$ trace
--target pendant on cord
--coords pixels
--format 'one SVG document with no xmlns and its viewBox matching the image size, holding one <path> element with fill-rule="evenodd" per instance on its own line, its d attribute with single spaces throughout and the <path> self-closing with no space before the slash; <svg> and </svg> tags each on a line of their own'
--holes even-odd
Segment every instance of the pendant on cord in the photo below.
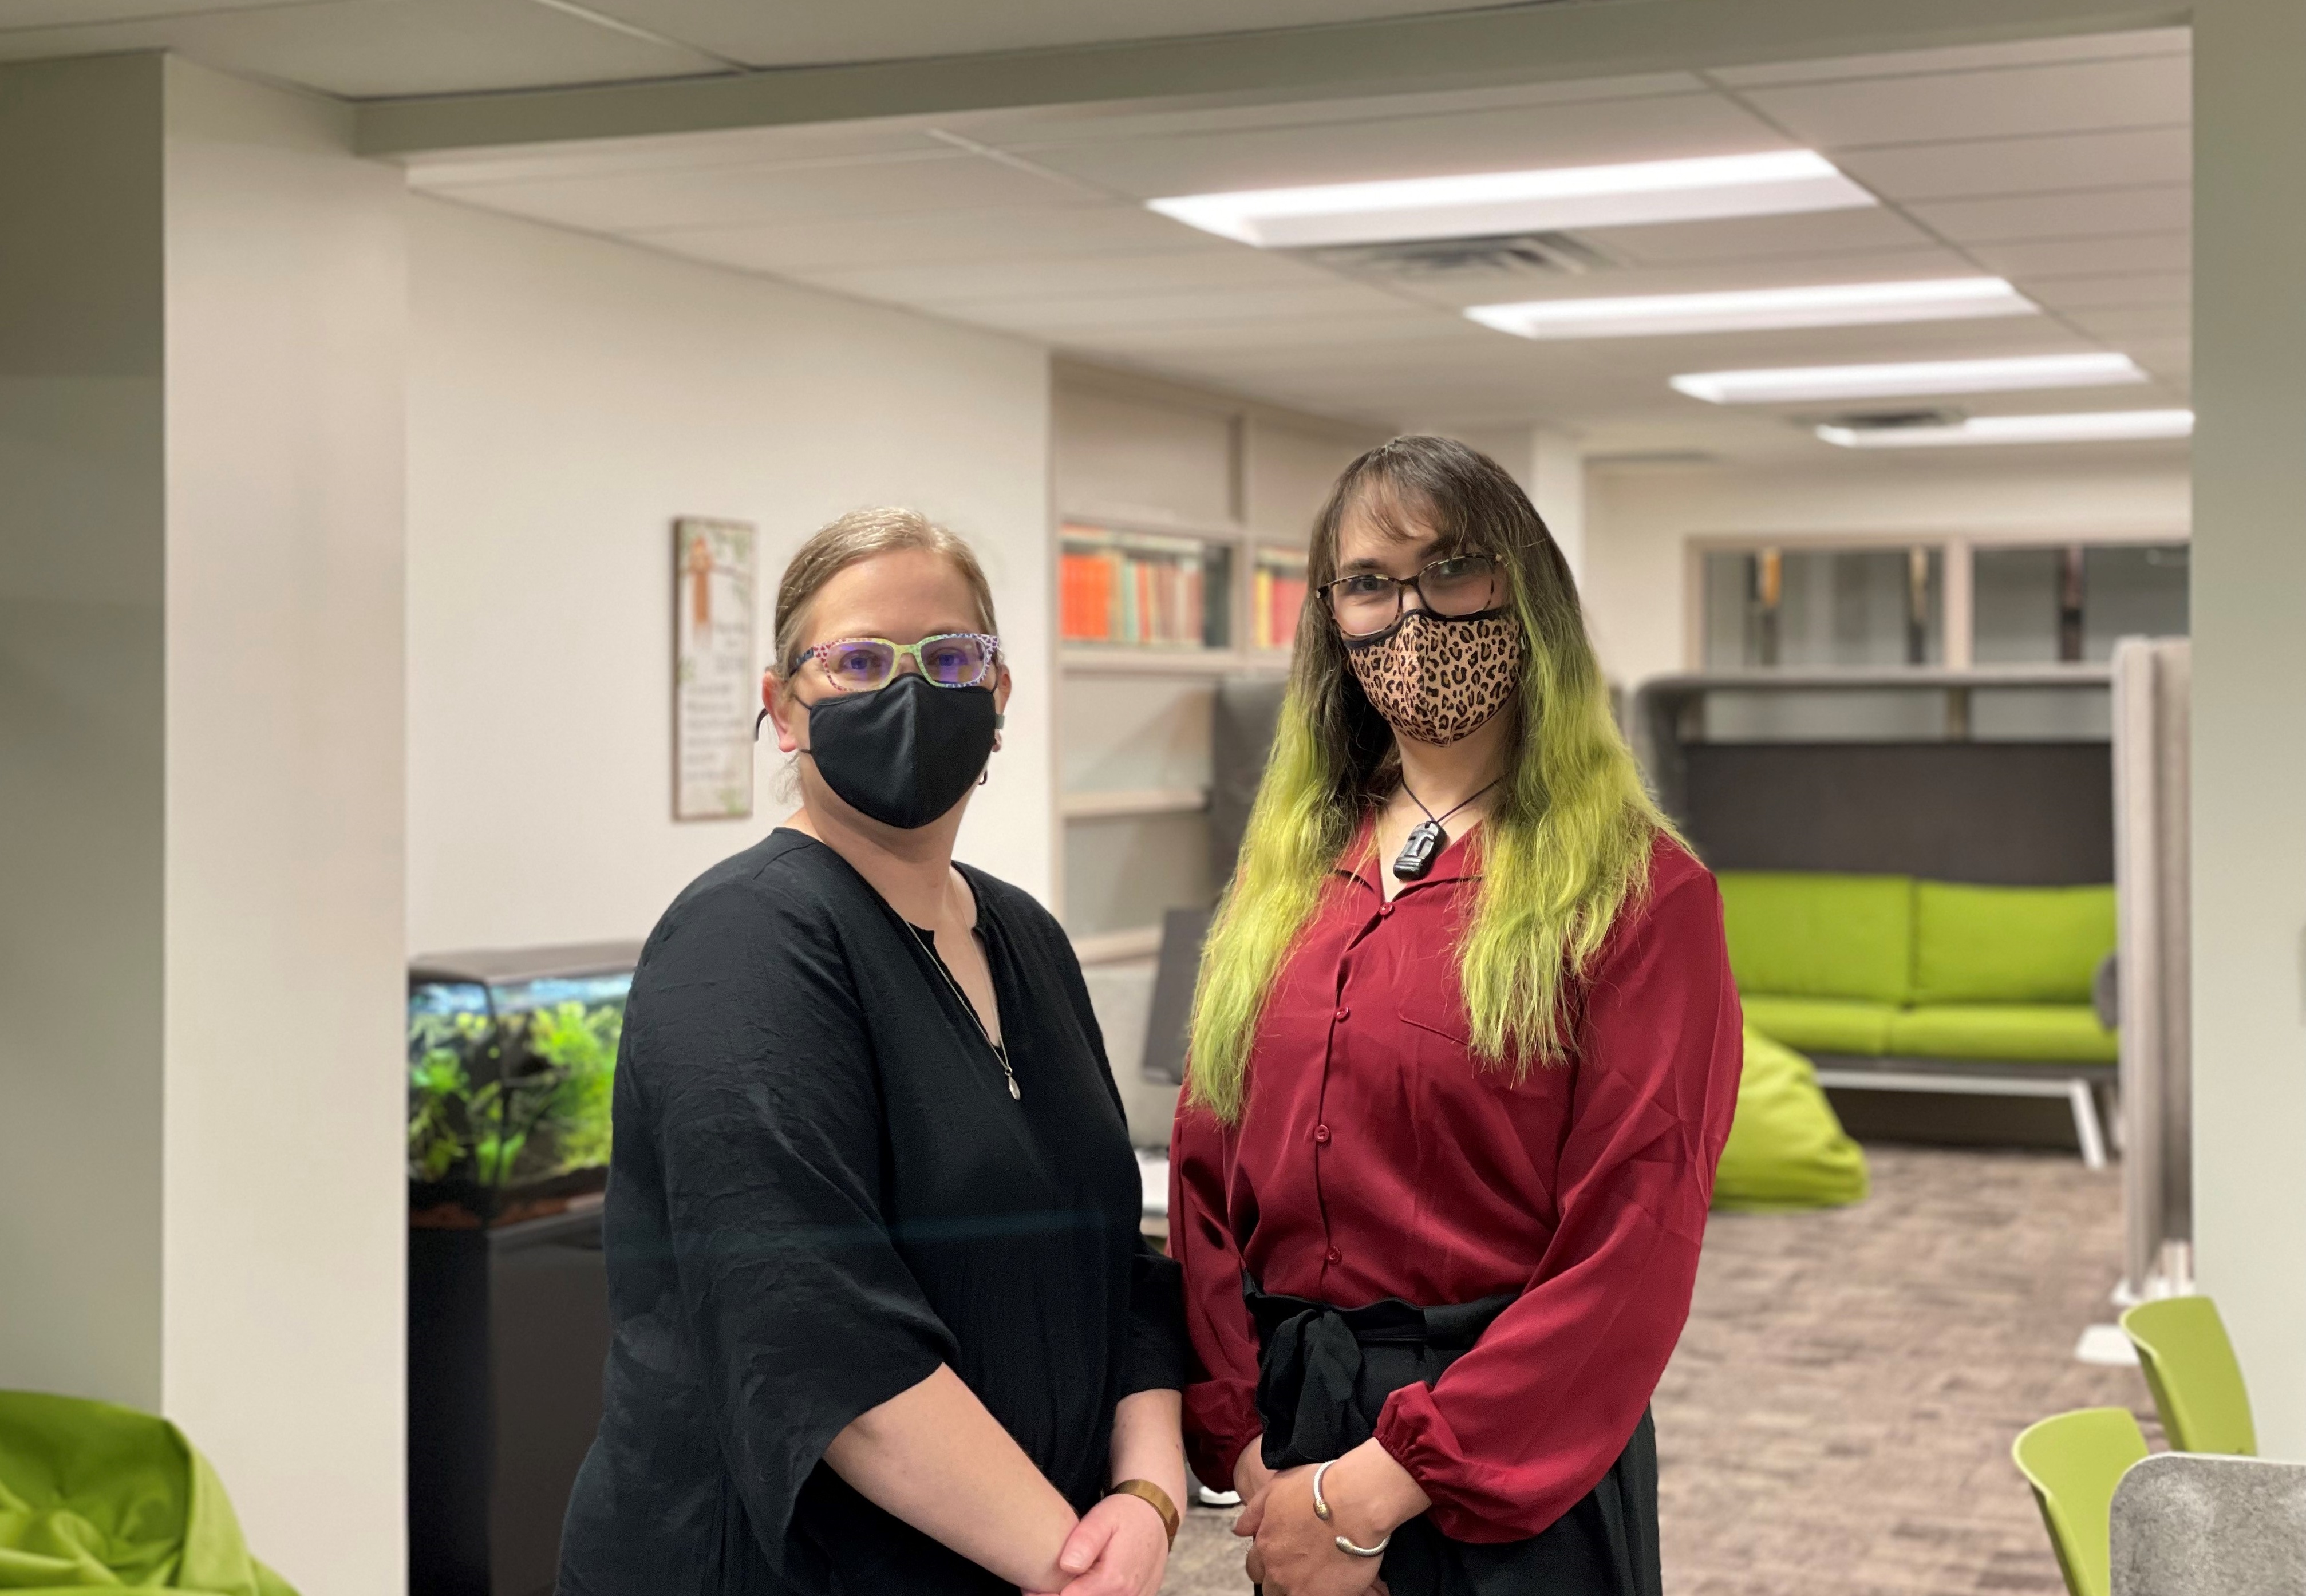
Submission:
<svg viewBox="0 0 2306 1596">
<path fill-rule="evenodd" d="M 1430 819 L 1420 824 L 1410 832 L 1402 849 L 1389 867 L 1396 879 L 1406 882 L 1421 879 L 1430 871 L 1435 858 L 1448 841 L 1447 834 L 1439 821 Z"/>
</svg>

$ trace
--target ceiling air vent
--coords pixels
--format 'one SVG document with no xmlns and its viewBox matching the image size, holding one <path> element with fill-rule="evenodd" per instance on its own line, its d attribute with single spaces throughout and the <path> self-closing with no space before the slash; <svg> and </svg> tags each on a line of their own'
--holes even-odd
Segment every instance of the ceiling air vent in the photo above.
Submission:
<svg viewBox="0 0 2306 1596">
<path fill-rule="evenodd" d="M 1911 428 L 1940 428 L 1959 425 L 1965 418 L 1964 412 L 1945 408 L 1925 408 L 1906 410 L 1847 413 L 1827 418 L 1822 424 L 1855 432 L 1879 432 Z"/>
<path fill-rule="evenodd" d="M 1398 281 L 1465 281 L 1581 276 L 1615 264 L 1584 241 L 1561 232 L 1539 232 L 1308 249 L 1292 252 L 1321 266 L 1350 275 Z"/>
</svg>

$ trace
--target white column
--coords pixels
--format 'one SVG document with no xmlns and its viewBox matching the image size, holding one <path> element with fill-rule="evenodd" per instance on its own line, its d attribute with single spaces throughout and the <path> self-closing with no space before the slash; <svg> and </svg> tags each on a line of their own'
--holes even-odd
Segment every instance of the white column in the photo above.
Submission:
<svg viewBox="0 0 2306 1596">
<path fill-rule="evenodd" d="M 2297 174 L 2306 158 L 2306 101 L 2295 86 L 2306 65 L 2306 6 L 2255 0 L 2199 0 L 2195 8 L 2195 498 L 2193 546 L 2193 1005 L 2195 1228 L 2199 1276 L 2226 1318 L 2251 1391 L 2261 1448 L 2270 1455 L 2306 1459 L 2306 301 L 2297 279 L 2306 252 L 2306 208 L 2294 203 Z"/>
<path fill-rule="evenodd" d="M 395 171 L 351 158 L 343 109 L 149 55 L 0 67 L 0 1384 L 101 1397 L 167 1413 L 217 1464 L 258 1554 L 309 1592 L 398 1596 L 403 1575 L 403 1023 L 402 197 Z"/>
<path fill-rule="evenodd" d="M 406 303 L 403 185 L 397 168 L 349 158 L 346 108 L 260 88 L 172 59 L 167 73 L 167 630 L 164 1386 L 167 1406 L 228 1481 L 253 1548 L 312 1596 L 398 1596 L 404 1552 L 405 1004 L 403 447 Z"/>
</svg>

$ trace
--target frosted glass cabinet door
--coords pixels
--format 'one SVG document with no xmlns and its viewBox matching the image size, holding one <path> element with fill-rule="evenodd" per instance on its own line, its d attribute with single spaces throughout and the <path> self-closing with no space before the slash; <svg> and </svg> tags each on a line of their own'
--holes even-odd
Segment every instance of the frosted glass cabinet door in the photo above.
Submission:
<svg viewBox="0 0 2306 1596">
<path fill-rule="evenodd" d="M 1706 669 L 1876 667 L 1936 664 L 1943 660 L 1943 553 L 1935 549 L 1770 550 L 1707 554 L 1704 563 L 1704 653 Z"/>
</svg>

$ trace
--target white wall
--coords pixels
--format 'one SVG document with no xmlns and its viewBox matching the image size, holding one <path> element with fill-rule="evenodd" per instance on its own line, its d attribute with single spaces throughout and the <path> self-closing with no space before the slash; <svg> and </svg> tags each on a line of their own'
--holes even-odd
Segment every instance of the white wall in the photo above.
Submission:
<svg viewBox="0 0 2306 1596">
<path fill-rule="evenodd" d="M 1016 681 L 1002 750 L 961 832 L 961 856 L 1046 898 L 1054 878 L 1052 568 L 1048 534 L 1048 369 L 1046 353 L 1028 344 L 422 198 L 409 201 L 413 331 L 409 400 L 409 945 L 412 951 L 641 937 L 688 879 L 757 839 L 785 813 L 773 746 L 764 746 L 752 821 L 676 824 L 670 819 L 670 520 L 685 514 L 751 520 L 763 529 L 760 639 L 765 659 L 776 577 L 800 539 L 827 519 L 859 505 L 910 504 L 969 537 L 987 568 Z"/>
<path fill-rule="evenodd" d="M 2205 0 L 2195 7 L 2197 533 L 2193 552 L 2192 925 L 2195 1230 L 2200 1281 L 2220 1304 L 2248 1378 L 2261 1450 L 2272 1457 L 2306 1458 L 2306 742 L 2299 735 L 2306 667 L 2306 297 L 2298 294 L 2297 262 L 2306 255 L 2306 210 L 2295 202 L 2299 158 L 2306 150 L 2306 104 L 2296 90 L 2306 64 L 2306 8 L 2253 0 Z"/>
<path fill-rule="evenodd" d="M 1687 548 L 1692 537 L 1967 538 L 1975 541 L 2185 536 L 2190 518 L 2188 474 L 2182 457 L 2166 452 L 2151 460 L 2078 459 L 2054 465 L 2006 465 L 1962 459 L 1909 464 L 1865 459 L 1799 471 L 1704 469 L 1591 472 L 1587 487 L 1582 593 L 1596 643 L 1610 677 L 1629 687 L 1648 677 L 1695 667 L 1687 654 Z"/>
<path fill-rule="evenodd" d="M 307 1592 L 394 1596 L 403 1589 L 405 1145 L 402 798 L 403 183 L 394 168 L 350 158 L 346 107 L 259 87 L 171 58 L 167 66 L 167 575 L 165 1407 L 219 1468 L 257 1552 Z"/>
<path fill-rule="evenodd" d="M 0 66 L 0 1384 L 160 1406 L 161 1001 L 163 603 L 161 71 L 156 57 Z M 100 207 L 76 202 L 89 192 L 109 197 Z"/>
</svg>

